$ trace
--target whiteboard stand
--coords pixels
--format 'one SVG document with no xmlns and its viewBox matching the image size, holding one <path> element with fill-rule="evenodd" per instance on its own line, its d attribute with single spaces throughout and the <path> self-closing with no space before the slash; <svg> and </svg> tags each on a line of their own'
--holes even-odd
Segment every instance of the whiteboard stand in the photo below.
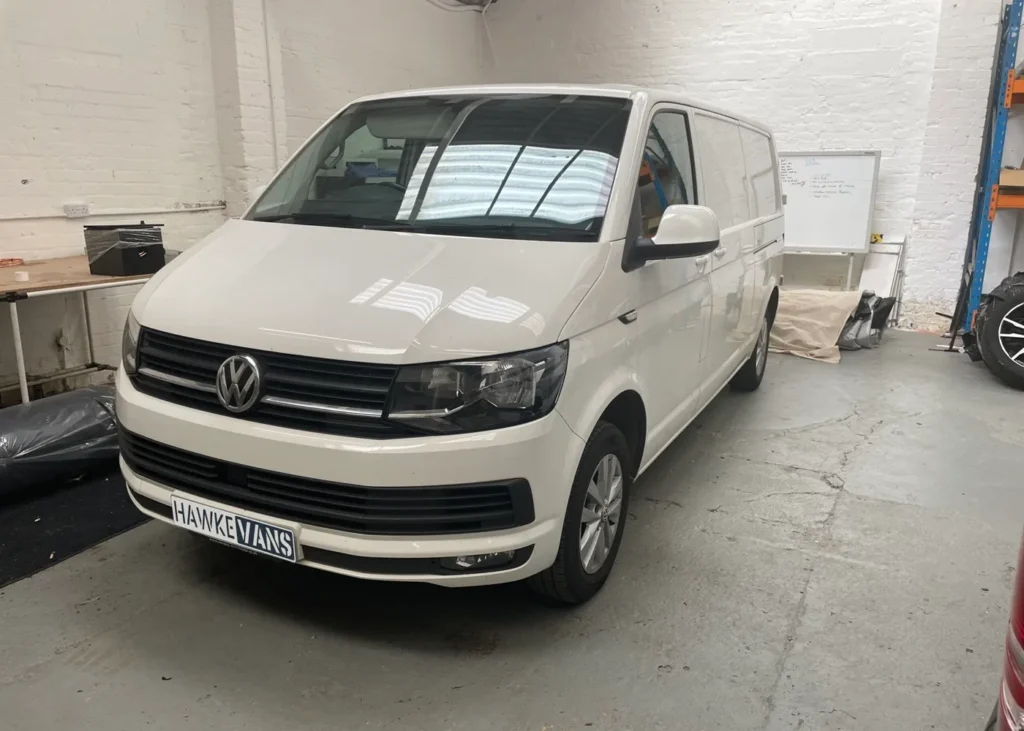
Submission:
<svg viewBox="0 0 1024 731">
<path fill-rule="evenodd" d="M 832 252 L 810 251 L 784 251 L 785 255 L 827 256 L 845 256 L 848 260 L 847 271 L 844 290 L 848 291 L 852 290 L 853 284 L 852 280 L 854 268 L 855 259 L 858 254 L 853 252 Z"/>
<path fill-rule="evenodd" d="M 785 254 L 806 255 L 839 255 L 848 257 L 846 289 L 852 290 L 855 257 L 869 254 L 875 198 L 880 168 L 881 151 L 845 151 L 779 152 L 780 172 L 785 214 Z"/>
</svg>

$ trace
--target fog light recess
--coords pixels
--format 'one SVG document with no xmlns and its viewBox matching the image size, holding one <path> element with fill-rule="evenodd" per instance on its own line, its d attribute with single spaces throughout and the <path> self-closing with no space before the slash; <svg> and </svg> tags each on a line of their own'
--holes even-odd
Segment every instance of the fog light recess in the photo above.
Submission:
<svg viewBox="0 0 1024 731">
<path fill-rule="evenodd" d="M 441 564 L 443 568 L 455 571 L 476 571 L 503 567 L 513 562 L 517 552 L 513 550 L 501 552 L 441 558 Z"/>
</svg>

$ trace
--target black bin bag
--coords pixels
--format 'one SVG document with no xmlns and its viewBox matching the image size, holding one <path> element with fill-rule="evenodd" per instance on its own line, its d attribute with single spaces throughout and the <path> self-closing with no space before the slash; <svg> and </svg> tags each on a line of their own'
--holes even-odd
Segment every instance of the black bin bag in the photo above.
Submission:
<svg viewBox="0 0 1024 731">
<path fill-rule="evenodd" d="M 99 469 L 111 469 L 115 466 L 118 453 L 117 429 L 114 413 L 114 390 L 110 386 L 83 389 L 0 410 L 0 502 L 16 495 L 59 487 L 61 483 Z"/>
</svg>

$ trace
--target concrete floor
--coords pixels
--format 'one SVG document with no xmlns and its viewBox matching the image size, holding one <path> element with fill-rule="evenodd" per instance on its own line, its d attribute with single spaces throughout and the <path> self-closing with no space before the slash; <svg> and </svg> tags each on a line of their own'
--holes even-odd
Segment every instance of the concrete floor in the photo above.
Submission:
<svg viewBox="0 0 1024 731">
<path fill-rule="evenodd" d="M 995 699 L 1010 584 L 1024 513 L 1020 476 L 1024 395 L 1011 391 L 964 357 L 927 351 L 937 338 L 896 332 L 879 351 L 846 354 L 838 367 L 772 355 L 763 389 L 754 395 L 724 393 L 637 484 L 626 539 L 612 580 L 592 603 L 573 611 L 540 607 L 520 586 L 464 590 L 357 582 L 253 558 L 150 523 L 0 593 L 0 725 L 5 729 L 218 729 L 377 729 L 414 730 L 609 729 L 980 729 Z"/>
</svg>

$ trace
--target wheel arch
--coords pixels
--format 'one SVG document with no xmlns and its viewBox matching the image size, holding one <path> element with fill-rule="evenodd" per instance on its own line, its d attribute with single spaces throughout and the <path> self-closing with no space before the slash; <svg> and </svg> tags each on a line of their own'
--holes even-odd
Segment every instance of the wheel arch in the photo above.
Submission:
<svg viewBox="0 0 1024 731">
<path fill-rule="evenodd" d="M 773 325 L 778 310 L 780 291 L 778 286 L 774 286 L 769 297 L 766 308 L 765 313 L 769 321 L 769 330 Z"/>
<path fill-rule="evenodd" d="M 613 424 L 623 433 L 629 446 L 632 459 L 630 470 L 631 475 L 635 477 L 643 460 L 643 455 L 646 444 L 647 432 L 647 417 L 645 404 L 637 390 L 630 389 L 621 392 L 606 406 L 595 424 L 603 421 Z"/>
<path fill-rule="evenodd" d="M 631 467 L 631 473 L 635 476 L 642 462 L 648 430 L 645 390 L 636 373 L 623 368 L 615 371 L 596 388 L 585 388 L 573 389 L 573 394 L 562 394 L 569 397 L 560 402 L 556 408 L 574 432 L 583 440 L 587 440 L 602 419 L 611 423 L 623 432 L 631 448 L 634 463 Z"/>
</svg>

